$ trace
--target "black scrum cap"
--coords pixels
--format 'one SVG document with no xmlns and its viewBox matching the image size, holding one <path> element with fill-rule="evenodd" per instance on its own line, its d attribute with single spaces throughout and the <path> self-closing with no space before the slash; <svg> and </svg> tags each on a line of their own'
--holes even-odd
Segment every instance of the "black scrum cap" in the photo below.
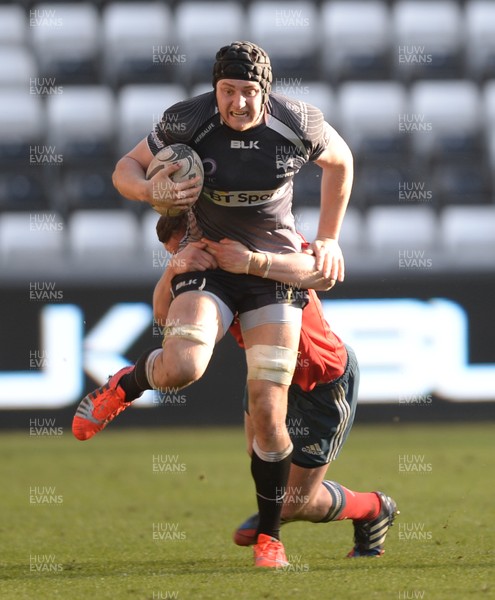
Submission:
<svg viewBox="0 0 495 600">
<path fill-rule="evenodd" d="M 216 87 L 217 82 L 222 79 L 235 79 L 258 82 L 261 88 L 263 96 L 263 103 L 265 103 L 271 90 L 272 76 L 272 71 L 269 57 L 265 51 L 254 43 L 243 41 L 237 41 L 223 47 L 217 52 L 213 70 L 213 87 Z"/>
</svg>

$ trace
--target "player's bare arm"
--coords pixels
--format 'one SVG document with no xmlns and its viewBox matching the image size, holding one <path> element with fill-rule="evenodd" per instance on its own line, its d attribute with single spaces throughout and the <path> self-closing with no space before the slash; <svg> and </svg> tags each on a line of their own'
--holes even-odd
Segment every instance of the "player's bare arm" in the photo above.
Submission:
<svg viewBox="0 0 495 600">
<path fill-rule="evenodd" d="M 179 169 L 179 165 L 168 165 L 149 180 L 146 179 L 146 171 L 153 158 L 153 154 L 149 148 L 146 137 L 138 143 L 135 147 L 117 162 L 112 178 L 113 184 L 120 194 L 130 200 L 145 202 L 156 205 L 161 199 L 168 204 L 172 204 L 178 208 L 185 209 L 189 208 L 197 199 L 201 190 L 202 183 L 199 177 L 180 183 L 175 183 L 170 179 L 170 175 Z"/>
<path fill-rule="evenodd" d="M 243 273 L 267 278 L 284 283 L 297 285 L 322 291 L 331 289 L 335 283 L 335 279 L 331 279 L 330 275 L 325 276 L 322 269 L 316 269 L 316 257 L 312 254 L 300 253 L 281 254 L 253 252 L 239 242 L 225 238 L 219 242 L 203 239 L 207 246 L 206 250 L 215 257 L 219 267 L 229 272 L 239 274 Z"/>
<path fill-rule="evenodd" d="M 316 269 L 322 269 L 324 276 L 334 280 L 343 281 L 345 272 L 343 255 L 338 242 L 342 224 L 351 193 L 353 178 L 353 159 L 351 151 L 345 141 L 334 129 L 330 127 L 330 141 L 326 149 L 315 162 L 322 168 L 321 199 L 319 226 L 316 239 L 313 244 L 316 257 Z"/>
</svg>

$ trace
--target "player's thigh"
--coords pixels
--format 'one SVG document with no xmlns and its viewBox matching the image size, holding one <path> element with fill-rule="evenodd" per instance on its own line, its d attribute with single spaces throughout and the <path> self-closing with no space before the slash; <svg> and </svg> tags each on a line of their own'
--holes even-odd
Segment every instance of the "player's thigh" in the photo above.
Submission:
<svg viewBox="0 0 495 600">
<path fill-rule="evenodd" d="M 296 363 L 302 312 L 300 308 L 284 305 L 271 304 L 240 314 L 241 327 L 246 350 L 249 409 L 257 441 L 266 444 L 270 444 L 279 438 L 280 443 L 290 443 L 285 426 L 285 419 L 287 407 L 287 390 L 291 382 Z"/>
<path fill-rule="evenodd" d="M 191 291 L 179 295 L 171 302 L 166 322 L 167 326 L 183 326 L 189 324 L 203 327 L 209 336 L 213 338 L 213 343 L 219 340 L 223 335 L 219 305 L 212 295 L 196 291 Z"/>
<path fill-rule="evenodd" d="M 310 391 L 302 390 L 297 384 L 290 387 L 288 395 L 287 428 L 294 445 L 293 462 L 297 465 L 304 468 L 311 468 L 323 466 L 335 460 L 339 454 L 353 425 L 357 400 L 357 395 L 359 376 L 358 368 L 354 353 L 349 348 L 349 359 L 344 374 L 338 379 L 331 383 L 318 385 Z"/>
<path fill-rule="evenodd" d="M 269 305 L 240 315 L 240 319 L 245 347 L 248 370 L 248 385 L 251 396 L 258 389 L 265 389 L 264 382 L 268 381 L 275 384 L 275 386 L 268 386 L 276 391 L 277 384 L 283 387 L 282 393 L 286 394 L 286 386 L 290 385 L 297 360 L 297 355 L 300 333 L 302 310 L 296 307 L 280 305 Z"/>
<path fill-rule="evenodd" d="M 281 324 L 270 323 L 260 325 L 243 332 L 248 370 L 248 384 L 250 403 L 252 409 L 252 404 L 262 394 L 265 404 L 280 396 L 286 398 L 287 388 L 291 381 L 297 359 L 297 353 L 299 338 L 299 331 L 298 324 L 286 323 Z"/>
<path fill-rule="evenodd" d="M 296 364 L 302 318 L 302 308 L 297 306 L 284 303 L 274 303 L 271 297 L 267 295 L 266 301 L 271 303 L 262 305 L 254 309 L 240 313 L 239 318 L 245 347 L 248 370 L 248 380 L 259 380 L 264 379 L 284 385 L 290 385 Z M 288 370 L 288 374 L 284 374 L 283 370 Z"/>
<path fill-rule="evenodd" d="M 164 351 L 163 359 L 164 367 L 172 368 L 174 364 L 181 369 L 186 369 L 196 372 L 194 379 L 205 370 L 211 357 L 215 344 L 223 335 L 219 306 L 212 296 L 194 291 L 179 295 L 171 303 L 164 331 L 163 347 Z"/>
<path fill-rule="evenodd" d="M 286 347 L 296 351 L 298 347 L 300 332 L 300 319 L 296 319 L 292 322 L 286 323 L 265 323 L 247 330 L 243 329 L 242 333 L 245 346 L 247 349 L 255 345 L 266 345 Z"/>
</svg>

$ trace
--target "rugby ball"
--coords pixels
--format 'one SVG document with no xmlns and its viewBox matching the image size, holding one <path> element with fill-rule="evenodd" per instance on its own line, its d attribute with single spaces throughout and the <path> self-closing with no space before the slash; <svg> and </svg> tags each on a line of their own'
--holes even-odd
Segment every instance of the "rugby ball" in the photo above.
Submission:
<svg viewBox="0 0 495 600">
<path fill-rule="evenodd" d="M 177 143 L 168 146 L 159 151 L 153 158 L 147 169 L 146 178 L 148 180 L 152 179 L 156 174 L 170 164 L 175 163 L 180 163 L 181 168 L 174 172 L 170 178 L 173 182 L 178 183 L 200 176 L 202 181 L 204 176 L 204 171 L 201 159 L 197 153 L 190 147 L 184 144 Z M 155 204 L 152 204 L 152 208 L 162 215 L 167 216 L 176 216 L 188 210 L 175 207 L 171 203 L 167 206 L 167 196 L 170 192 L 166 188 L 166 183 L 161 181 L 157 181 L 156 188 L 153 193 L 161 200 Z"/>
</svg>

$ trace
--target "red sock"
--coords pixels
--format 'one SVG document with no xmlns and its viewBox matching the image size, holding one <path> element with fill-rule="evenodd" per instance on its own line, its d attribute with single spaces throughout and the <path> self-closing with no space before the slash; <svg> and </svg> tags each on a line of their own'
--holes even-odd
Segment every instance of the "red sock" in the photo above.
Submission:
<svg viewBox="0 0 495 600">
<path fill-rule="evenodd" d="M 336 520 L 352 519 L 355 520 L 371 520 L 377 517 L 381 508 L 381 503 L 378 495 L 372 492 L 368 493 L 361 493 L 352 491 L 341 485 L 341 489 L 344 493 L 345 497 L 345 505 L 342 511 L 338 516 Z"/>
</svg>

